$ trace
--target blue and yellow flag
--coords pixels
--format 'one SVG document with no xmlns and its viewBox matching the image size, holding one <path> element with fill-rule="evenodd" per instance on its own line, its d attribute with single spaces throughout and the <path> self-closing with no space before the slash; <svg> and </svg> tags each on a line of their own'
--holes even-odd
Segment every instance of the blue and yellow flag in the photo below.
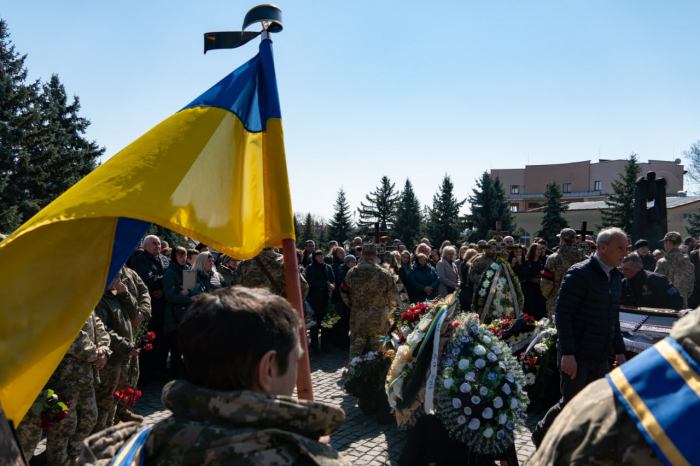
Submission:
<svg viewBox="0 0 700 466">
<path fill-rule="evenodd" d="M 20 422 L 103 294 L 152 222 L 200 241 L 230 256 L 245 260 L 254 256 L 264 247 L 280 246 L 283 239 L 294 238 L 293 218 L 286 165 L 280 108 L 270 39 L 263 40 L 258 55 L 223 79 L 180 111 L 152 129 L 91 173 L 22 226 L 0 245 L 0 395 L 0 401 L 9 419 Z"/>
</svg>

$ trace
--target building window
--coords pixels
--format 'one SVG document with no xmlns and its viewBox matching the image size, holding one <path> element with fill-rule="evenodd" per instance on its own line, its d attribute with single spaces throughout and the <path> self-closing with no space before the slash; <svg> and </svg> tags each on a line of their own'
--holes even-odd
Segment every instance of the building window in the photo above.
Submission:
<svg viewBox="0 0 700 466">
<path fill-rule="evenodd" d="M 513 212 L 518 212 L 518 204 L 511 204 L 510 207 L 510 211 Z"/>
<path fill-rule="evenodd" d="M 539 203 L 534 203 L 530 202 L 532 203 L 528 203 L 528 209 L 534 209 L 542 207 L 543 206 Z"/>
<path fill-rule="evenodd" d="M 594 191 L 601 191 L 602 186 L 602 182 L 600 181 L 595 181 L 594 184 Z"/>
<path fill-rule="evenodd" d="M 519 194 L 519 185 L 511 185 L 510 190 L 510 194 Z"/>
<path fill-rule="evenodd" d="M 563 186 L 563 193 L 571 193 L 571 183 L 564 183 Z"/>
</svg>

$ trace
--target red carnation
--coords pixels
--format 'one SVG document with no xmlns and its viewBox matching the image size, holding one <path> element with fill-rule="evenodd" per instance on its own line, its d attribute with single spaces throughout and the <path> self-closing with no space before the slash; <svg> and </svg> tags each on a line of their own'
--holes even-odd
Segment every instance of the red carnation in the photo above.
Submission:
<svg viewBox="0 0 700 466">
<path fill-rule="evenodd" d="M 461 326 L 461 322 L 457 321 L 455 321 L 451 323 L 451 326 L 453 329 L 458 327 Z"/>
<path fill-rule="evenodd" d="M 533 358 L 529 360 L 529 363 L 532 365 L 536 365 L 537 361 L 535 358 Z"/>
<path fill-rule="evenodd" d="M 134 390 L 131 388 L 124 388 L 122 391 L 124 395 L 128 397 L 134 394 Z"/>
<path fill-rule="evenodd" d="M 139 390 L 137 390 L 134 395 L 135 400 L 136 399 L 138 399 L 142 396 L 142 392 Z"/>
<path fill-rule="evenodd" d="M 364 355 L 360 355 L 359 357 L 362 361 L 363 360 L 366 358 L 366 355 L 362 354 Z"/>
<path fill-rule="evenodd" d="M 63 419 L 68 415 L 68 411 L 66 410 L 62 410 L 60 411 L 54 415 L 54 419 L 55 421 L 59 421 Z"/>
<path fill-rule="evenodd" d="M 136 401 L 132 399 L 131 401 L 126 404 L 127 407 L 131 407 L 135 406 L 136 402 Z"/>
<path fill-rule="evenodd" d="M 123 397 L 123 395 L 121 391 L 118 391 L 114 393 L 114 396 L 119 399 L 122 399 Z"/>
<path fill-rule="evenodd" d="M 402 322 L 403 321 L 408 321 L 410 318 L 410 314 L 407 312 L 403 312 L 401 315 Z"/>
<path fill-rule="evenodd" d="M 344 369 L 341 376 L 345 377 L 344 376 L 346 375 L 347 371 L 347 370 Z"/>
<path fill-rule="evenodd" d="M 155 337 L 155 333 L 153 332 L 149 332 L 145 334 L 145 339 L 148 341 L 152 341 Z"/>
<path fill-rule="evenodd" d="M 149 343 L 145 345 L 144 344 L 143 349 L 145 351 L 151 351 L 153 349 L 153 345 Z"/>
<path fill-rule="evenodd" d="M 418 306 L 419 309 L 422 310 L 427 309 L 427 305 L 426 307 L 425 303 L 420 303 Z"/>
</svg>

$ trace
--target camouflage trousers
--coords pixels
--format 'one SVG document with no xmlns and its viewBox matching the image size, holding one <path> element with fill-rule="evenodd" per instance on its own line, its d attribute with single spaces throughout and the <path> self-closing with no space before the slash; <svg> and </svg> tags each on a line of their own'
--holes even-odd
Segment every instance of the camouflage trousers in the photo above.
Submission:
<svg viewBox="0 0 700 466">
<path fill-rule="evenodd" d="M 99 373 L 100 383 L 95 386 L 95 395 L 98 412 L 97 421 L 92 433 L 97 433 L 113 425 L 118 400 L 115 396 L 115 392 L 125 387 L 128 370 L 128 364 L 111 365 L 107 364 Z"/>
<path fill-rule="evenodd" d="M 46 452 L 48 466 L 62 466 L 67 465 L 79 455 L 84 439 L 90 435 L 97 420 L 97 409 L 94 390 L 91 385 L 89 388 L 73 393 L 63 395 L 71 401 L 71 407 L 66 417 L 47 431 Z M 28 414 L 21 422 L 17 430 L 18 436 L 27 457 L 31 457 L 41 439 L 42 433 L 40 426 L 41 422 L 38 417 L 33 417 Z"/>
<path fill-rule="evenodd" d="M 382 343 L 379 339 L 386 335 L 388 310 L 386 308 L 360 309 L 353 308 L 350 317 L 350 344 L 349 357 L 351 359 L 369 351 L 377 351 L 381 349 Z"/>
</svg>

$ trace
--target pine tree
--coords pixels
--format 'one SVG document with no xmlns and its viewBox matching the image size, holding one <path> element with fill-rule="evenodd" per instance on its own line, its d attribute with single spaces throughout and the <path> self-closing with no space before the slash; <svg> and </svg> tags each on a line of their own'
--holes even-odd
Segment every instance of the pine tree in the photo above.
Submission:
<svg viewBox="0 0 700 466">
<path fill-rule="evenodd" d="M 0 233 L 10 233 L 20 225 L 25 218 L 19 208 L 19 203 L 25 196 L 15 184 L 15 175 L 18 166 L 29 166 L 29 156 L 23 148 L 24 139 L 40 119 L 35 103 L 39 82 L 26 84 L 27 72 L 24 64 L 26 57 L 18 54 L 9 38 L 7 23 L 0 18 Z"/>
<path fill-rule="evenodd" d="M 605 202 L 607 208 L 600 209 L 601 217 L 601 224 L 595 226 L 599 229 L 610 227 L 617 227 L 621 228 L 628 234 L 632 235 L 636 183 L 641 172 L 641 168 L 638 162 L 637 154 L 632 153 L 623 173 L 618 180 L 612 182 L 613 193 L 609 195 Z"/>
<path fill-rule="evenodd" d="M 437 245 L 441 245 L 444 240 L 449 240 L 455 244 L 459 241 L 463 229 L 463 222 L 459 212 L 466 200 L 458 201 L 453 192 L 454 186 L 449 176 L 446 173 L 438 192 L 433 198 L 433 205 L 429 212 L 428 227 L 429 239 Z"/>
<path fill-rule="evenodd" d="M 515 222 L 505 195 L 505 191 L 498 177 L 493 178 L 485 171 L 481 178 L 476 180 L 477 187 L 473 189 L 473 195 L 467 198 L 472 211 L 465 218 L 468 231 L 465 239 L 469 242 L 476 242 L 483 239 L 489 239 L 488 231 L 494 229 L 497 221 L 501 221 L 501 229 L 505 231 L 514 232 L 516 228 Z"/>
<path fill-rule="evenodd" d="M 361 206 L 358 210 L 360 217 L 357 225 L 362 228 L 372 228 L 375 222 L 380 222 L 380 229 L 390 232 L 393 230 L 396 218 L 396 209 L 400 195 L 395 190 L 395 184 L 391 183 L 387 176 L 383 176 L 377 189 L 366 196 L 367 205 L 361 202 Z"/>
<path fill-rule="evenodd" d="M 410 249 L 419 242 L 422 234 L 423 220 L 420 203 L 414 192 L 411 182 L 407 179 L 403 190 L 400 196 L 397 208 L 396 224 L 394 228 L 394 236 L 399 239 Z"/>
<path fill-rule="evenodd" d="M 305 220 L 302 230 L 301 235 L 301 240 L 300 244 L 304 244 L 309 240 L 316 242 L 317 237 L 316 236 L 315 228 L 315 224 L 313 219 L 311 213 L 308 213 Z"/>
<path fill-rule="evenodd" d="M 331 220 L 328 224 L 328 233 L 331 240 L 336 240 L 342 245 L 344 241 L 348 240 L 352 232 L 352 218 L 350 212 L 350 207 L 347 201 L 344 190 L 341 188 L 337 197 L 334 208 L 335 212 Z"/>
<path fill-rule="evenodd" d="M 558 244 L 557 233 L 558 235 L 562 229 L 570 227 L 568 221 L 563 217 L 563 213 L 569 209 L 568 205 L 560 203 L 562 192 L 560 186 L 556 181 L 552 181 L 547 186 L 544 195 L 547 200 L 543 205 L 544 207 L 540 230 L 535 235 L 542 238 L 550 245 Z"/>
<path fill-rule="evenodd" d="M 686 226 L 685 228 L 688 234 L 693 237 L 696 238 L 700 236 L 700 208 L 698 211 L 692 214 L 688 219 L 689 226 Z"/>
</svg>

